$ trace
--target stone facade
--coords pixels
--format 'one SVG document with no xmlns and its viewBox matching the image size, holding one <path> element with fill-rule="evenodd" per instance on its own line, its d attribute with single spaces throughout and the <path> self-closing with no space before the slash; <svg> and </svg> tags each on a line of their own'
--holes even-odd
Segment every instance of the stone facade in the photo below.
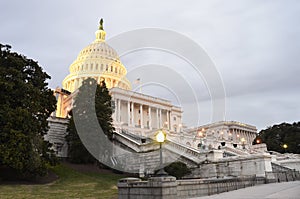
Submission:
<svg viewBox="0 0 300 199">
<path fill-rule="evenodd" d="M 174 136 L 174 139 L 179 141 L 184 144 L 188 145 L 194 148 L 201 150 L 213 149 L 217 149 L 224 146 L 241 149 L 245 149 L 249 150 L 252 145 L 253 141 L 257 135 L 257 130 L 255 126 L 234 121 L 221 121 L 214 123 L 205 125 L 194 128 L 183 129 L 180 134 L 180 137 Z"/>
<path fill-rule="evenodd" d="M 67 157 L 67 151 L 68 149 L 67 144 L 65 139 L 67 126 L 69 120 L 65 118 L 49 117 L 51 118 L 48 118 L 48 124 L 50 127 L 49 131 L 47 133 L 44 137 L 44 139 L 48 141 L 53 145 L 52 148 L 55 152 L 58 157 L 62 157 L 63 158 Z"/>
<path fill-rule="evenodd" d="M 118 191 L 119 199 L 166 199 L 187 198 L 198 197 L 216 194 L 230 191 L 238 189 L 265 183 L 265 179 L 253 176 L 241 177 L 237 178 L 221 179 L 205 179 L 207 180 L 200 179 L 178 180 L 176 181 L 174 177 L 168 176 L 164 177 L 155 177 L 151 178 L 147 181 L 142 181 L 139 179 L 121 179 L 118 184 Z"/>
</svg>

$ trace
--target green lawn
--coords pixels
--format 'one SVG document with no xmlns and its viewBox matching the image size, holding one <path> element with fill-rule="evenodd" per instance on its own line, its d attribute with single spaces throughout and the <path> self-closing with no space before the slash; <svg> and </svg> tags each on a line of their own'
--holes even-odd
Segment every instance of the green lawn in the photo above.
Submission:
<svg viewBox="0 0 300 199">
<path fill-rule="evenodd" d="M 60 178 L 56 181 L 52 183 L 43 185 L 0 185 L 0 198 L 3 199 L 11 198 L 12 199 L 38 199 L 43 198 L 52 199 L 63 198 L 61 199 L 70 198 L 74 198 L 78 199 L 81 198 L 88 199 L 97 198 L 106 199 L 117 198 L 117 183 L 118 179 L 125 177 L 117 174 L 107 173 L 81 173 L 74 170 L 64 165 L 60 165 L 53 168 L 53 170 Z"/>
</svg>

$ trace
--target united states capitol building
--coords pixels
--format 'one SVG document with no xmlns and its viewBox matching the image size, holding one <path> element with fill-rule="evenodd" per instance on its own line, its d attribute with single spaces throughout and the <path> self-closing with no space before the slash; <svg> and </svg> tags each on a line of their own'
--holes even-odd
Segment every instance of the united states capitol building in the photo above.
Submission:
<svg viewBox="0 0 300 199">
<path fill-rule="evenodd" d="M 186 163 L 189 167 L 194 168 L 193 175 L 200 178 L 213 177 L 251 175 L 266 176 L 269 171 L 280 170 L 289 171 L 295 169 L 300 171 L 300 165 L 299 157 L 295 155 L 273 154 L 268 153 L 265 144 L 251 145 L 257 134 L 257 127 L 237 121 L 223 121 L 196 127 L 190 128 L 183 125 L 183 111 L 181 107 L 173 105 L 171 101 L 155 97 L 131 90 L 131 83 L 126 77 L 127 70 L 121 61 L 116 51 L 105 42 L 106 33 L 101 24 L 95 33 L 96 37 L 94 41 L 80 51 L 76 59 L 69 67 L 69 75 L 62 81 L 62 88 L 56 88 L 55 93 L 57 100 L 57 109 L 49 119 L 50 129 L 46 137 L 53 145 L 54 149 L 59 157 L 67 157 L 67 144 L 65 139 L 68 116 L 79 88 L 84 80 L 88 78 L 94 78 L 98 83 L 105 81 L 115 105 L 113 116 L 113 124 L 115 128 L 115 141 L 133 151 L 146 154 L 147 151 L 158 151 L 157 145 L 153 144 L 153 135 L 160 129 L 164 129 L 167 133 L 167 141 L 164 146 L 164 162 L 171 162 L 176 159 Z M 150 154 L 142 159 L 126 157 L 115 157 L 117 161 L 129 166 L 138 173 L 142 174 L 153 171 L 158 160 L 158 154 Z"/>
</svg>

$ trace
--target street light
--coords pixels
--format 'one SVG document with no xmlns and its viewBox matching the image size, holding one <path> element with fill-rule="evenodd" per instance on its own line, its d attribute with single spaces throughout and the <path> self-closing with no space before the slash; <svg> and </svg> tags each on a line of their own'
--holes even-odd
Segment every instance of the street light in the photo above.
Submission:
<svg viewBox="0 0 300 199">
<path fill-rule="evenodd" d="M 287 144 L 283 144 L 284 151 L 286 154 L 286 148 L 287 150 L 288 146 Z"/>
<path fill-rule="evenodd" d="M 165 140 L 166 138 L 166 134 L 162 131 L 164 130 L 159 130 L 155 137 L 156 137 L 156 141 L 159 142 L 160 146 L 160 163 L 159 170 L 157 174 L 159 176 L 164 176 L 168 174 L 164 171 L 163 165 L 162 148 L 162 144 Z"/>
</svg>

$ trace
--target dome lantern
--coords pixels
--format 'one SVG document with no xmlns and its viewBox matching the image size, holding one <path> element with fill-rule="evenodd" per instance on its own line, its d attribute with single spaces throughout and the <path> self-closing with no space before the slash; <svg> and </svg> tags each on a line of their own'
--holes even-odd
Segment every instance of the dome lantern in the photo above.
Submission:
<svg viewBox="0 0 300 199">
<path fill-rule="evenodd" d="M 103 19 L 101 18 L 99 23 L 99 27 L 97 31 L 95 32 L 96 38 L 95 42 L 101 42 L 105 41 L 106 32 L 104 31 L 103 26 Z"/>
</svg>

